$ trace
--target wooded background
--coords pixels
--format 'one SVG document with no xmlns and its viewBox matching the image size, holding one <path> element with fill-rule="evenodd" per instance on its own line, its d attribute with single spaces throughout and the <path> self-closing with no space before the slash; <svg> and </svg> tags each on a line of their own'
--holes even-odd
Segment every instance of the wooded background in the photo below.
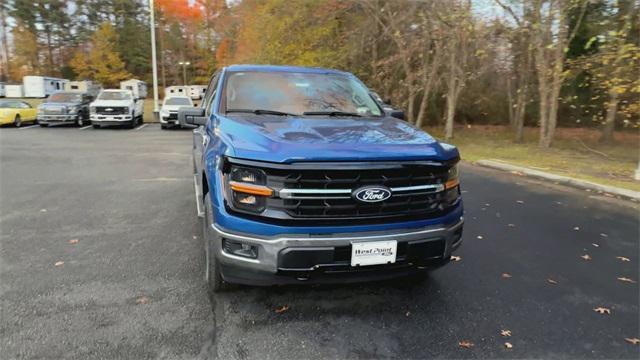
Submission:
<svg viewBox="0 0 640 360">
<path fill-rule="evenodd" d="M 603 142 L 612 142 L 614 131 L 638 131 L 640 104 L 640 0 L 441 0 L 416 1 L 398 0 L 247 0 L 228 2 L 221 0 L 156 0 L 156 20 L 160 87 L 182 84 L 182 68 L 177 62 L 188 61 L 188 83 L 204 84 L 216 69 L 232 63 L 260 63 L 331 67 L 353 72 L 385 99 L 406 111 L 408 120 L 419 126 L 443 125 L 446 138 L 454 137 L 455 126 L 471 124 L 510 124 L 515 141 L 522 141 L 522 126 L 539 126 L 539 146 L 551 147 L 557 126 L 601 128 Z M 23 75 L 47 75 L 75 79 L 92 79 L 110 87 L 125 78 L 134 77 L 150 81 L 151 69 L 147 2 L 140 0 L 35 0 L 4 0 L 0 8 L 0 24 L 2 53 L 0 75 L 3 81 L 20 83 Z"/>
</svg>

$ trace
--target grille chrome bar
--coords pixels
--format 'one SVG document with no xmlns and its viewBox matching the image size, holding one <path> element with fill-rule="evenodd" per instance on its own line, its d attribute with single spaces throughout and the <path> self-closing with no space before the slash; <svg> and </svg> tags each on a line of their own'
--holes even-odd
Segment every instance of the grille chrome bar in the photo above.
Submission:
<svg viewBox="0 0 640 360">
<path fill-rule="evenodd" d="M 285 199 L 347 199 L 351 198 L 352 189 L 299 189 L 285 188 L 278 191 L 278 193 L 280 198 Z M 445 187 L 443 184 L 429 184 L 424 185 L 401 187 L 394 187 L 389 189 L 393 192 L 391 193 L 403 192 L 426 191 L 433 193 L 443 191 Z"/>
</svg>

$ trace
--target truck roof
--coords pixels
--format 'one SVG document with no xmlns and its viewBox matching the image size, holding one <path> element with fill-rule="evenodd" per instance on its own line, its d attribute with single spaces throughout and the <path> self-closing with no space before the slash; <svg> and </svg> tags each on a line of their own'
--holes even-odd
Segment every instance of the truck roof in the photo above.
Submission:
<svg viewBox="0 0 640 360">
<path fill-rule="evenodd" d="M 226 67 L 226 71 L 250 71 L 273 72 L 298 72 L 307 73 L 330 74 L 339 74 L 346 75 L 351 73 L 338 70 L 325 68 L 313 67 L 290 66 L 274 65 L 264 65 L 242 64 L 232 65 Z"/>
</svg>

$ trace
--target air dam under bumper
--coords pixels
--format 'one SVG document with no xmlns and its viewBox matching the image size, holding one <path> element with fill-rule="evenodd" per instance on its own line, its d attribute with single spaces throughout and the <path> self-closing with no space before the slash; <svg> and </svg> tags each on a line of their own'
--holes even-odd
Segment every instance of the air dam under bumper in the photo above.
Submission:
<svg viewBox="0 0 640 360">
<path fill-rule="evenodd" d="M 220 265 L 223 278 L 232 283 L 260 286 L 283 284 L 318 283 L 345 283 L 387 279 L 411 274 L 439 267 L 448 263 L 452 252 L 459 247 L 462 241 L 463 218 L 461 216 L 456 223 L 445 226 L 432 226 L 423 228 L 391 231 L 314 236 L 310 235 L 266 237 L 258 237 L 252 234 L 241 234 L 224 230 L 216 225 L 211 225 L 217 236 L 215 243 L 216 258 Z M 397 240 L 397 258 L 394 264 L 351 267 L 350 263 L 352 242 Z M 258 257 L 254 259 L 235 255 L 223 250 L 223 243 L 228 241 L 257 247 Z"/>
<path fill-rule="evenodd" d="M 77 114 L 71 115 L 70 114 L 64 115 L 43 115 L 41 114 L 37 116 L 37 119 L 40 124 L 61 123 L 74 123 L 78 120 L 78 116 Z"/>
</svg>

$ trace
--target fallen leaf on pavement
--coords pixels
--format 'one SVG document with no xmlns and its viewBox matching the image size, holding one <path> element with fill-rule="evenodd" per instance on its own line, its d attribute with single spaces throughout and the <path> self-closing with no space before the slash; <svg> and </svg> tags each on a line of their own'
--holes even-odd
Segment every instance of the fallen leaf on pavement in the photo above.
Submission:
<svg viewBox="0 0 640 360">
<path fill-rule="evenodd" d="M 640 339 L 636 338 L 625 338 L 625 342 L 626 341 L 631 344 L 636 345 L 640 344 Z"/>
<path fill-rule="evenodd" d="M 142 296 L 138 298 L 137 297 L 136 302 L 138 304 L 148 304 L 150 300 L 147 296 Z"/>
<path fill-rule="evenodd" d="M 47 209 L 41 209 L 40 212 L 47 212 Z"/>
<path fill-rule="evenodd" d="M 459 341 L 458 345 L 461 347 L 469 349 L 470 348 L 474 346 L 475 345 L 471 342 L 467 340 L 461 340 L 463 341 Z"/>
<path fill-rule="evenodd" d="M 197 239 L 197 236 L 193 235 L 193 238 L 194 240 Z"/>
<path fill-rule="evenodd" d="M 629 262 L 630 260 L 630 259 L 625 257 L 619 256 L 616 257 L 616 258 L 624 262 Z"/>
<path fill-rule="evenodd" d="M 616 279 L 622 282 L 632 283 L 636 283 L 637 282 L 629 278 L 625 277 L 619 277 Z"/>
<path fill-rule="evenodd" d="M 506 226 L 510 227 L 515 227 L 515 224 L 511 224 L 511 223 Z"/>
<path fill-rule="evenodd" d="M 524 204 L 524 201 L 520 200 L 515 201 L 519 204 Z"/>
<path fill-rule="evenodd" d="M 558 284 L 558 282 L 556 280 L 549 278 L 547 280 L 548 283 L 553 284 Z"/>
<path fill-rule="evenodd" d="M 598 307 L 593 309 L 594 311 L 599 313 L 600 314 L 611 314 L 611 313 L 610 309 L 602 307 Z"/>
<path fill-rule="evenodd" d="M 276 309 L 275 308 L 275 312 L 279 314 L 282 313 L 283 313 L 289 310 L 289 306 L 285 305 L 284 305 L 280 307 Z"/>
<path fill-rule="evenodd" d="M 609 236 L 608 235 L 604 233 L 600 233 L 600 236 L 605 238 Z"/>
<path fill-rule="evenodd" d="M 461 257 L 459 256 L 451 256 L 451 261 L 452 261 L 456 262 L 461 261 Z"/>
<path fill-rule="evenodd" d="M 410 316 L 411 312 L 410 314 L 410 311 L 407 311 L 405 315 L 406 317 Z"/>
<path fill-rule="evenodd" d="M 586 255 L 582 255 L 581 258 L 583 258 L 583 259 L 588 261 L 592 259 L 588 254 L 584 254 Z"/>
<path fill-rule="evenodd" d="M 77 244 L 79 241 L 79 239 L 71 239 L 67 242 L 70 244 Z"/>
<path fill-rule="evenodd" d="M 593 243 L 591 244 L 595 247 L 599 247 L 599 244 Z"/>
<path fill-rule="evenodd" d="M 59 267 L 64 265 L 64 261 L 59 261 L 55 263 L 54 266 Z"/>
<path fill-rule="evenodd" d="M 483 236 L 479 235 L 478 234 L 477 239 L 483 239 Z"/>
<path fill-rule="evenodd" d="M 511 343 L 507 342 L 505 342 L 505 348 L 510 349 L 514 348 L 513 347 L 513 345 Z"/>
<path fill-rule="evenodd" d="M 502 276 L 502 278 L 511 278 L 512 276 L 508 273 L 504 273 L 500 276 Z"/>
<path fill-rule="evenodd" d="M 580 228 L 576 226 L 576 227 L 573 228 L 573 230 L 578 231 L 580 230 Z"/>
<path fill-rule="evenodd" d="M 511 331 L 509 330 L 501 330 L 501 336 L 506 337 L 510 337 L 511 335 Z"/>
</svg>

